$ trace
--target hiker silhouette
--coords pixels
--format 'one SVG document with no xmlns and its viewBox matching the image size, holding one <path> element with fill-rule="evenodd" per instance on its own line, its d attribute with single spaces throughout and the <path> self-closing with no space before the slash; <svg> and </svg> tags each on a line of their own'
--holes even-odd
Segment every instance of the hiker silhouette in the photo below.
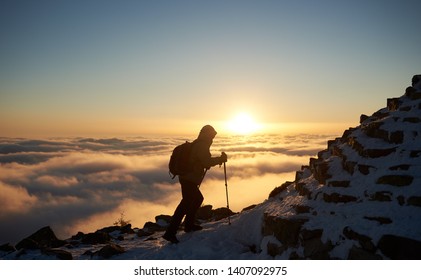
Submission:
<svg viewBox="0 0 421 280">
<path fill-rule="evenodd" d="M 184 232 L 190 232 L 200 230 L 203 228 L 199 225 L 195 224 L 195 216 L 204 199 L 202 194 L 199 189 L 201 183 L 204 178 L 206 171 L 213 166 L 220 165 L 227 161 L 227 156 L 223 151 L 219 157 L 211 157 L 210 148 L 217 133 L 211 125 L 205 125 L 201 130 L 196 140 L 194 140 L 190 155 L 191 171 L 185 174 L 179 176 L 179 181 L 181 186 L 182 198 L 173 215 L 169 226 L 163 236 L 163 238 L 172 243 L 178 243 L 179 241 L 175 236 L 183 218 L 185 216 Z"/>
</svg>

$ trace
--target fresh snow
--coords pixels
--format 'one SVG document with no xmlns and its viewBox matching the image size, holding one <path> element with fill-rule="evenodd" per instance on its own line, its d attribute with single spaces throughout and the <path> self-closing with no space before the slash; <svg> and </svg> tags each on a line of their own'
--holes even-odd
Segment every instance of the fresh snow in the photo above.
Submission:
<svg viewBox="0 0 421 280">
<path fill-rule="evenodd" d="M 265 215 L 286 218 L 309 218 L 303 227 L 307 229 L 323 229 L 322 242 L 332 242 L 334 247 L 330 254 L 330 258 L 347 259 L 349 251 L 358 241 L 343 238 L 343 229 L 348 227 L 362 235 L 369 236 L 375 245 L 384 234 L 391 234 L 417 240 L 421 240 L 421 206 L 399 205 L 397 197 L 403 195 L 407 197 L 414 196 L 421 197 L 421 157 L 410 157 L 408 153 L 412 151 L 421 151 L 421 133 L 420 124 L 396 122 L 397 118 L 407 117 L 409 113 L 397 110 L 381 120 L 384 124 L 380 128 L 391 132 L 399 130 L 404 131 L 405 141 L 402 145 L 386 143 L 385 141 L 366 136 L 361 129 L 368 120 L 350 134 L 367 149 L 372 148 L 379 149 L 397 147 L 397 152 L 384 157 L 374 158 L 366 158 L 359 156 L 357 152 L 345 143 L 336 143 L 349 161 L 353 161 L 373 167 L 369 174 L 363 175 L 357 170 L 352 174 L 343 170 L 340 159 L 330 154 L 324 155 L 324 159 L 329 161 L 329 174 L 333 175 L 324 185 L 319 183 L 307 169 L 300 180 L 312 193 L 312 200 L 299 194 L 293 182 L 280 194 L 265 201 L 253 208 L 231 216 L 231 226 L 226 219 L 202 224 L 204 230 L 191 233 L 178 232 L 179 244 L 170 244 L 161 237 L 164 232 L 157 232 L 147 237 L 139 237 L 135 234 L 123 234 L 124 240 L 118 240 L 119 232 L 111 233 L 116 239 L 112 241 L 125 249 L 125 253 L 113 256 L 112 259 L 143 259 L 273 259 L 268 253 L 268 244 L 283 245 L 273 236 L 263 236 L 262 229 Z M 401 174 L 413 176 L 414 180 L 410 186 L 399 187 L 377 184 L 376 180 L 382 175 Z M 91 256 L 83 254 L 88 250 L 95 252 L 105 245 L 81 245 L 61 249 L 72 253 L 74 259 L 91 259 Z M 333 192 L 358 197 L 358 201 L 347 203 L 326 203 L 323 199 L 323 194 Z M 41 254 L 38 249 L 24 253 L 14 252 L 0 257 L 4 259 L 44 259 L 49 257 Z M 371 200 L 367 197 L 377 192 L 386 192 L 392 199 L 387 202 Z M 419 100 L 414 101 L 402 96 L 403 106 L 418 107 L 416 116 L 420 118 Z M 350 180 L 350 186 L 345 188 L 339 187 L 327 187 L 329 181 Z M 386 217 L 391 219 L 393 223 L 381 225 L 378 221 L 369 220 L 364 217 Z M 308 213 L 297 214 L 292 205 L 308 206 L 312 210 Z M 288 259 L 292 248 L 288 249 L 274 258 L 278 259 Z M 392 170 L 388 168 L 403 164 L 411 165 L 408 170 Z M 304 248 L 294 248 L 295 252 L 300 253 Z M 388 109 L 382 109 L 383 113 Z"/>
</svg>

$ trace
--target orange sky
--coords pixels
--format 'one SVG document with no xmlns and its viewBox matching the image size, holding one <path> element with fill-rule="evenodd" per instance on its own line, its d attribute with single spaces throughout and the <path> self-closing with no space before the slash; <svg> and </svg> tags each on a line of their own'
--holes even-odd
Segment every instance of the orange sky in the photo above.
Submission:
<svg viewBox="0 0 421 280">
<path fill-rule="evenodd" d="M 189 133 L 194 134 L 203 124 L 210 123 L 221 129 L 239 112 L 246 112 L 272 133 L 282 133 L 287 130 L 311 132 L 316 129 L 336 131 L 358 123 L 360 114 L 370 114 L 385 105 L 386 98 L 400 95 L 409 84 L 411 77 L 419 71 L 421 40 L 413 28 L 421 25 L 417 7 L 421 2 L 401 1 L 382 3 L 362 1 L 310 1 L 306 3 L 291 1 L 227 1 L 163 3 L 159 1 L 99 4 L 95 1 L 83 2 L 28 3 L 21 5 L 9 0 L 0 11 L 0 34 L 3 42 L 0 48 L 0 136 L 46 137 L 92 135 L 123 135 Z"/>
</svg>

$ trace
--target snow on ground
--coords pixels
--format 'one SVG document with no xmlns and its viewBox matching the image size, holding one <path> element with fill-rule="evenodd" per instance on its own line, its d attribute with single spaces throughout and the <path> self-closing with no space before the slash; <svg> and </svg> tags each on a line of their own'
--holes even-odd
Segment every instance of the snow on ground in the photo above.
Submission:
<svg viewBox="0 0 421 280">
<path fill-rule="evenodd" d="M 421 198 L 421 156 L 410 156 L 411 153 L 421 153 L 421 131 L 419 123 L 401 121 L 409 116 L 420 118 L 421 106 L 419 100 L 411 100 L 404 96 L 399 99 L 409 110 L 398 110 L 390 112 L 382 119 L 370 120 L 353 130 L 350 135 L 365 149 L 397 149 L 389 155 L 378 157 L 361 156 L 358 151 L 347 142 L 336 140 L 335 149 L 340 150 L 343 155 L 339 156 L 330 151 L 324 153 L 321 160 L 329 163 L 328 170 L 331 177 L 326 178 L 326 183 L 320 183 L 308 169 L 304 170 L 301 178 L 290 184 L 279 194 L 262 202 L 255 207 L 230 217 L 231 225 L 227 219 L 203 223 L 203 230 L 191 233 L 178 232 L 179 244 L 171 244 L 162 238 L 162 230 L 147 237 L 140 237 L 135 233 L 122 235 L 118 232 L 112 233 L 114 243 L 124 248 L 125 252 L 110 258 L 127 260 L 134 259 L 162 260 L 169 259 L 185 260 L 212 259 L 273 259 L 272 255 L 268 251 L 268 243 L 283 246 L 278 239 L 271 235 L 263 236 L 264 220 L 265 216 L 278 217 L 284 219 L 302 218 L 307 220 L 302 227 L 309 230 L 324 230 L 320 242 L 331 243 L 333 247 L 328 256 L 333 259 L 347 259 L 350 249 L 358 245 L 358 241 L 352 238 L 345 238 L 344 230 L 348 228 L 368 238 L 376 245 L 383 235 L 393 235 L 420 241 L 421 231 L 421 207 L 407 202 L 411 198 Z M 381 129 L 390 133 L 402 130 L 405 141 L 400 144 L 389 143 L 380 139 L 368 136 L 363 130 L 364 126 L 381 120 Z M 87 245 L 79 244 L 72 247 L 62 248 L 71 253 L 74 259 L 91 259 L 93 255 L 85 255 L 86 251 L 96 252 L 105 245 Z M 383 175 L 406 175 L 412 177 L 412 183 L 402 186 L 377 182 Z M 0 257 L 4 259 L 42 259 L 49 258 L 36 250 L 27 250 L 23 256 L 20 250 Z M 330 203 L 323 197 L 334 193 L 354 197 L 354 201 L 343 203 Z M 305 249 L 300 244 L 294 248 L 288 247 L 275 256 L 276 259 L 288 259 L 293 251 L 300 256 Z M 362 173 L 357 167 L 351 172 L 344 170 L 344 160 L 369 167 L 369 172 Z M 302 184 L 310 191 L 310 195 L 304 195 L 297 190 L 297 183 Z M 328 185 L 334 181 L 349 181 L 349 186 L 342 187 Z M 298 214 L 294 206 L 308 207 L 309 211 Z M 372 199 L 375 194 L 385 195 L 386 199 Z M 376 248 L 376 256 L 387 258 Z M 389 219 L 386 223 L 380 223 L 378 217 Z M 388 110 L 382 109 L 380 113 L 384 114 Z"/>
</svg>

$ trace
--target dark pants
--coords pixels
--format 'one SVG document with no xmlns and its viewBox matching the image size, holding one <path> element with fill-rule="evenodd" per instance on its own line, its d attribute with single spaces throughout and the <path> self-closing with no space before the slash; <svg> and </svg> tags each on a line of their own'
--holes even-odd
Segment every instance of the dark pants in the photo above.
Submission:
<svg viewBox="0 0 421 280">
<path fill-rule="evenodd" d="M 185 221 L 185 228 L 190 228 L 194 225 L 196 213 L 203 201 L 203 196 L 199 189 L 197 184 L 184 180 L 180 180 L 181 187 L 182 193 L 182 199 L 175 211 L 170 224 L 165 234 L 171 235 L 175 235 L 179 227 L 184 216 L 186 216 Z"/>
</svg>

